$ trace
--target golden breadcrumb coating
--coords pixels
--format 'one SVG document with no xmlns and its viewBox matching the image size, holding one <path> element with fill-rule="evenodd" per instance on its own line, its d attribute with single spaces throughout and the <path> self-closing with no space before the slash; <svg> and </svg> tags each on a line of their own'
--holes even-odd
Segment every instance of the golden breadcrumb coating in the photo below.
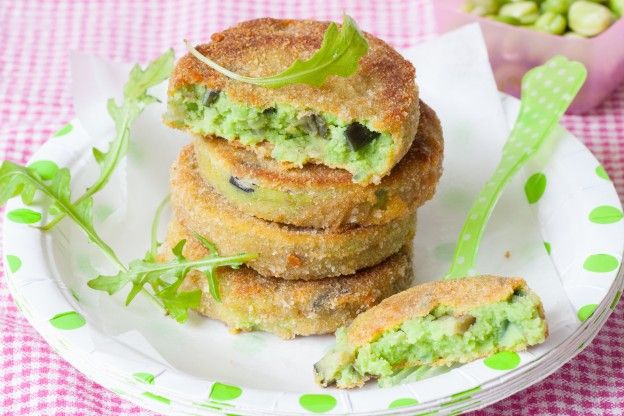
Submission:
<svg viewBox="0 0 624 416">
<path fill-rule="evenodd" d="M 205 316 L 225 322 L 233 332 L 259 330 L 271 332 L 283 338 L 293 338 L 297 335 L 309 335 L 331 333 L 341 326 L 348 324 L 355 316 L 389 296 L 410 286 L 412 278 L 411 262 L 408 247 L 404 248 L 378 265 L 360 271 L 352 275 L 313 281 L 292 281 L 262 276 L 246 266 L 235 270 L 227 267 L 218 270 L 218 280 L 222 302 L 216 302 L 209 293 L 205 276 L 196 270 L 190 272 L 181 289 L 187 291 L 197 288 L 202 290 L 202 300 L 198 312 Z M 165 243 L 162 248 L 159 260 L 166 261 L 172 258 L 171 248 L 183 239 L 188 240 L 182 253 L 189 259 L 200 259 L 208 254 L 204 247 L 178 222 L 173 220 L 170 225 Z"/>
<path fill-rule="evenodd" d="M 263 276 L 309 280 L 351 274 L 363 268 L 375 265 L 398 251 L 414 237 L 415 213 L 405 215 L 387 224 L 364 227 L 354 227 L 344 230 L 337 231 L 295 227 L 266 221 L 238 211 L 201 179 L 198 173 L 192 145 L 183 149 L 171 169 L 171 204 L 177 219 L 187 228 L 202 235 L 215 243 L 224 255 L 234 255 L 242 252 L 259 254 L 257 258 L 247 264 Z"/>
</svg>

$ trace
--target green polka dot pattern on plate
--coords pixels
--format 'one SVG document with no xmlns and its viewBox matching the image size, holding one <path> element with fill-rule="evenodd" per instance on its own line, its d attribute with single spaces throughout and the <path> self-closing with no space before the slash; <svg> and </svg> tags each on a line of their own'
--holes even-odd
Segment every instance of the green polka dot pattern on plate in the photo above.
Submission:
<svg viewBox="0 0 624 416">
<path fill-rule="evenodd" d="M 596 167 L 595 172 L 597 175 L 599 177 L 606 180 L 610 180 L 610 179 L 606 171 L 603 166 L 599 165 L 600 166 Z"/>
<path fill-rule="evenodd" d="M 589 220 L 594 223 L 601 224 L 610 224 L 615 223 L 621 220 L 624 216 L 621 209 L 614 206 L 605 205 L 594 208 L 589 215 Z"/>
<path fill-rule="evenodd" d="M 546 177 L 543 173 L 539 172 L 530 176 L 526 182 L 524 188 L 525 194 L 530 205 L 539 201 L 546 189 L 547 181 Z"/>
<path fill-rule="evenodd" d="M 516 352 L 510 351 L 502 351 L 488 357 L 484 360 L 484 364 L 488 367 L 495 370 L 510 370 L 516 368 L 520 363 L 520 356 Z"/>
<path fill-rule="evenodd" d="M 243 393 L 240 387 L 215 382 L 212 387 L 209 396 L 211 400 L 224 401 L 232 400 L 237 398 Z"/>
<path fill-rule="evenodd" d="M 599 254 L 591 255 L 587 257 L 583 265 L 584 269 L 591 272 L 601 273 L 605 273 L 613 271 L 617 269 L 619 265 L 618 260 L 613 256 L 609 254 Z"/>
<path fill-rule="evenodd" d="M 143 395 L 144 396 L 154 400 L 165 404 L 169 404 L 172 402 L 168 398 L 149 392 L 144 392 Z"/>
<path fill-rule="evenodd" d="M 581 322 L 585 321 L 593 315 L 598 306 L 597 304 L 587 304 L 580 308 L 577 312 L 577 316 Z"/>
<path fill-rule="evenodd" d="M 411 398 L 400 398 L 391 402 L 388 407 L 390 409 L 409 406 L 415 405 L 419 403 L 417 399 Z"/>
<path fill-rule="evenodd" d="M 21 268 L 22 262 L 20 258 L 14 255 L 7 255 L 6 258 L 9 269 L 11 273 L 15 273 Z"/>
<path fill-rule="evenodd" d="M 42 179 L 47 180 L 52 179 L 59 169 L 58 165 L 52 161 L 48 160 L 41 160 L 34 162 L 27 167 L 36 172 Z"/>
<path fill-rule="evenodd" d="M 143 372 L 138 372 L 133 374 L 133 376 L 136 380 L 146 384 L 154 384 L 155 378 L 156 377 L 152 374 Z"/>
<path fill-rule="evenodd" d="M 86 322 L 83 316 L 77 312 L 73 311 L 69 311 L 67 312 L 61 313 L 54 316 L 49 321 L 55 328 L 65 330 L 70 330 L 77 329 L 85 325 Z"/>
<path fill-rule="evenodd" d="M 69 123 L 63 127 L 56 132 L 54 133 L 53 137 L 58 137 L 63 136 L 69 133 L 73 130 L 73 125 L 70 123 Z"/>
<path fill-rule="evenodd" d="M 323 413 L 327 412 L 331 410 L 335 407 L 337 403 L 336 399 L 332 396 L 327 394 L 307 394 L 300 396 L 299 401 L 300 406 L 309 412 L 316 413 Z"/>
<path fill-rule="evenodd" d="M 41 213 L 25 208 L 21 208 L 17 209 L 8 212 L 7 217 L 10 220 L 17 223 L 26 224 L 32 224 L 41 221 Z"/>
<path fill-rule="evenodd" d="M 621 291 L 617 291 L 611 304 L 610 307 L 612 310 L 615 309 L 621 298 L 622 293 Z"/>
<path fill-rule="evenodd" d="M 547 255 L 551 255 L 551 250 L 552 248 L 550 243 L 545 241 L 544 242 L 544 247 L 546 251 L 549 254 Z"/>
</svg>

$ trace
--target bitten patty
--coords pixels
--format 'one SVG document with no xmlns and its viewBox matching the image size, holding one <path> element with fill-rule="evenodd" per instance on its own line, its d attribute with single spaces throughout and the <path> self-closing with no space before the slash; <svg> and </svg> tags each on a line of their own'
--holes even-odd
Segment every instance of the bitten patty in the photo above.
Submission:
<svg viewBox="0 0 624 416">
<path fill-rule="evenodd" d="M 248 266 L 265 276 L 309 280 L 349 274 L 378 263 L 399 251 L 402 246 L 410 242 L 414 234 L 415 213 L 408 214 L 386 224 L 366 227 L 355 227 L 338 231 L 296 227 L 270 222 L 242 213 L 233 207 L 199 176 L 192 144 L 183 149 L 171 169 L 171 203 L 176 217 L 186 228 L 202 235 L 215 243 L 224 255 L 234 255 L 242 252 L 259 254 L 256 259 L 249 262 Z"/>
<path fill-rule="evenodd" d="M 262 154 L 297 167 L 311 162 L 351 171 L 355 183 L 378 183 L 407 152 L 416 134 L 419 120 L 419 102 L 414 67 L 389 45 L 370 34 L 365 34 L 369 47 L 368 53 L 361 59 L 356 73 L 348 77 L 330 76 L 321 87 L 298 84 L 271 89 L 229 79 L 189 54 L 178 61 L 169 84 L 169 111 L 164 120 L 169 125 L 201 136 L 216 135 L 243 145 Z M 243 75 L 257 77 L 278 74 L 298 59 L 307 59 L 319 49 L 329 23 L 309 20 L 284 20 L 264 18 L 244 22 L 222 32 L 213 34 L 210 43 L 197 46 L 198 51 L 228 69 Z"/>
<path fill-rule="evenodd" d="M 348 323 L 359 314 L 387 297 L 408 287 L 412 279 L 411 261 L 408 248 L 406 247 L 378 265 L 362 270 L 352 275 L 313 281 L 292 281 L 262 276 L 246 266 L 236 269 L 224 267 L 218 270 L 219 288 L 222 300 L 217 303 L 210 295 L 205 276 L 196 270 L 190 272 L 181 289 L 187 291 L 197 288 L 202 289 L 202 300 L 197 312 L 211 318 L 223 321 L 235 332 L 258 330 L 271 332 L 283 338 L 292 338 L 298 335 L 309 335 L 331 333 L 339 327 Z M 172 258 L 171 248 L 183 239 L 188 240 L 182 253 L 189 259 L 199 259 L 208 254 L 205 249 L 175 218 L 170 224 L 166 240 L 161 250 L 160 261 L 166 261 Z"/>
<path fill-rule="evenodd" d="M 365 226 L 383 224 L 409 214 L 433 196 L 442 171 L 443 145 L 442 129 L 434 111 L 421 101 L 419 129 L 411 148 L 403 158 L 379 184 L 370 184 L 366 186 L 354 186 L 347 171 L 329 168 L 323 165 L 306 165 L 302 170 L 284 169 L 280 163 L 270 159 L 258 158 L 256 154 L 248 150 L 230 145 L 226 140 L 214 136 L 196 139 L 194 145 L 199 173 L 216 191 L 235 207 L 241 211 L 265 220 L 305 227 L 338 229 L 358 225 Z"/>
</svg>

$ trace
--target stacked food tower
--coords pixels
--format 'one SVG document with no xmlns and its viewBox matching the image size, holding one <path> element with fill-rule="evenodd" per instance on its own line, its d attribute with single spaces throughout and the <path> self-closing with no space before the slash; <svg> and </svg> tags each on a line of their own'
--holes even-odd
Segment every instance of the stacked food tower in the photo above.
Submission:
<svg viewBox="0 0 624 416">
<path fill-rule="evenodd" d="M 167 125 L 192 133 L 195 142 L 183 148 L 171 171 L 171 199 L 174 215 L 163 250 L 163 259 L 173 255 L 171 248 L 185 238 L 184 256 L 195 260 L 210 254 L 207 240 L 215 244 L 220 254 L 257 253 L 257 257 L 239 269 L 222 268 L 218 274 L 218 289 L 210 288 L 204 274 L 191 271 L 183 287 L 203 290 L 199 313 L 224 322 L 234 330 L 264 330 L 285 337 L 330 333 L 385 298 L 409 287 L 412 279 L 410 249 L 415 230 L 416 209 L 433 196 L 440 175 L 443 149 L 442 129 L 433 110 L 419 100 L 414 67 L 387 44 L 369 34 L 360 35 L 367 48 L 354 73 L 348 76 L 332 75 L 314 85 L 291 83 L 279 87 L 258 85 L 245 81 L 280 73 L 298 60 L 308 60 L 331 39 L 332 24 L 312 21 L 261 19 L 247 22 L 213 35 L 210 43 L 199 46 L 195 51 L 231 72 L 214 69 L 190 53 L 179 60 L 170 81 Z"/>
</svg>

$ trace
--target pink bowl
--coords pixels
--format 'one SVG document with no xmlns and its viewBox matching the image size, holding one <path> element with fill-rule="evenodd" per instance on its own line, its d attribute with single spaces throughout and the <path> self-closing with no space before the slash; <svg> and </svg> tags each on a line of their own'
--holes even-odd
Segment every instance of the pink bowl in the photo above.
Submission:
<svg viewBox="0 0 624 416">
<path fill-rule="evenodd" d="M 524 73 L 531 68 L 543 63 L 553 56 L 560 54 L 583 63 L 588 70 L 588 79 L 568 112 L 580 113 L 590 110 L 602 102 L 624 79 L 624 17 L 619 19 L 608 29 L 596 37 L 585 39 L 558 36 L 539 32 L 502 23 L 464 12 L 460 9 L 465 0 L 434 0 L 434 12 L 438 30 L 442 33 L 472 22 L 479 22 L 483 32 L 497 83 L 500 90 L 518 97 L 520 90 L 520 82 Z"/>
</svg>

